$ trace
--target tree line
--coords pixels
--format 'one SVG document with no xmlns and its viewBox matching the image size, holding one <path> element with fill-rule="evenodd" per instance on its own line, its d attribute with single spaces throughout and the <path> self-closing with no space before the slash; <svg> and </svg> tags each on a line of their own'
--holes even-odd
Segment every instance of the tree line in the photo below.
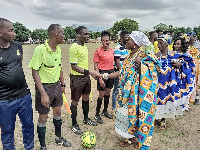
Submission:
<svg viewBox="0 0 200 150">
<path fill-rule="evenodd" d="M 23 43 L 29 40 L 30 37 L 33 41 L 38 41 L 39 43 L 43 43 L 45 39 L 47 39 L 48 38 L 47 29 L 36 29 L 32 31 L 25 27 L 22 23 L 17 22 L 13 24 L 16 34 L 15 40 Z M 122 20 L 115 22 L 112 27 L 107 30 L 110 31 L 112 40 L 117 40 L 119 35 L 120 31 L 124 30 L 128 30 L 129 32 L 134 31 L 138 31 L 139 29 L 139 23 L 134 20 L 126 18 Z M 200 39 L 200 26 L 194 27 L 193 29 L 190 27 L 174 27 L 173 25 L 169 25 L 161 23 L 153 27 L 154 30 L 156 30 L 160 29 L 164 31 L 174 31 L 175 35 L 176 34 L 179 32 L 188 33 L 186 32 L 193 31 L 197 33 L 197 38 Z M 76 37 L 76 28 L 70 27 L 71 26 L 67 26 L 64 28 L 65 40 L 67 41 L 70 39 L 75 39 Z M 101 32 L 90 32 L 90 38 L 92 39 L 96 39 L 101 36 Z M 149 31 L 142 31 L 147 34 L 148 34 Z"/>
</svg>

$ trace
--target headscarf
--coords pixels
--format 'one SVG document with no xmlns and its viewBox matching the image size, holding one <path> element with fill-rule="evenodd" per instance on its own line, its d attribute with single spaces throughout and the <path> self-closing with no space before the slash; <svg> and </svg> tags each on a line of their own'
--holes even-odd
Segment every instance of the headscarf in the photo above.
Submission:
<svg viewBox="0 0 200 150">
<path fill-rule="evenodd" d="M 164 41 L 167 45 L 171 45 L 171 36 L 167 34 L 164 34 L 160 36 L 159 35 L 158 40 L 160 40 Z"/>
<path fill-rule="evenodd" d="M 147 46 L 151 44 L 151 43 L 148 38 L 143 32 L 139 31 L 131 31 L 133 32 L 129 35 L 133 40 L 139 47 L 145 45 L 143 46 Z"/>
<path fill-rule="evenodd" d="M 192 31 L 191 31 L 187 33 L 187 36 L 189 36 L 193 34 L 195 36 L 196 36 L 196 32 Z"/>
</svg>

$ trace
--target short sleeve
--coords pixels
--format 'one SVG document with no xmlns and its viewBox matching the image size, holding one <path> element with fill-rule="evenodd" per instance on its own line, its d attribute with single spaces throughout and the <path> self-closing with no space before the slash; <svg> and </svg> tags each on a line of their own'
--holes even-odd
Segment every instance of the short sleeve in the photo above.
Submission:
<svg viewBox="0 0 200 150">
<path fill-rule="evenodd" d="M 70 64 L 77 64 L 78 62 L 78 55 L 77 48 L 76 47 L 72 45 L 69 49 L 69 60 Z"/>
<path fill-rule="evenodd" d="M 121 57 L 121 54 L 120 47 L 121 46 L 117 45 L 114 50 L 114 58 L 116 59 Z"/>
<path fill-rule="evenodd" d="M 42 64 L 43 64 L 43 60 L 42 47 L 39 46 L 38 48 L 37 46 L 34 52 L 33 56 L 30 62 L 29 67 L 35 70 L 39 70 Z"/>
<path fill-rule="evenodd" d="M 93 62 L 95 63 L 99 62 L 99 54 L 98 49 L 97 49 L 94 54 Z"/>
</svg>

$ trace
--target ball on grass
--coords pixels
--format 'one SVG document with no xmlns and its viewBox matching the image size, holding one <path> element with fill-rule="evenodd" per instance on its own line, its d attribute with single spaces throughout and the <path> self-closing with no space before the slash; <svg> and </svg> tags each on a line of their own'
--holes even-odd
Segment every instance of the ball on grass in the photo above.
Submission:
<svg viewBox="0 0 200 150">
<path fill-rule="evenodd" d="M 90 132 L 86 132 L 82 134 L 82 145 L 85 147 L 89 147 L 87 148 L 92 147 L 95 145 L 96 141 L 96 137 L 94 133 Z"/>
</svg>

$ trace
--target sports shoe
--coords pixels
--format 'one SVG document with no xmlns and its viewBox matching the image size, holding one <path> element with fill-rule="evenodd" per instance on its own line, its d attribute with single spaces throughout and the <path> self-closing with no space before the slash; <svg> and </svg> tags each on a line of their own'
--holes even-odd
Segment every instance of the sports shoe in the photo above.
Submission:
<svg viewBox="0 0 200 150">
<path fill-rule="evenodd" d="M 93 121 L 89 118 L 87 120 L 83 120 L 83 123 L 89 125 L 97 126 L 97 123 Z"/>
<path fill-rule="evenodd" d="M 47 150 L 47 148 L 45 147 L 40 147 L 40 150 Z"/>
<path fill-rule="evenodd" d="M 94 119 L 99 123 L 102 124 L 104 123 L 100 116 L 95 115 Z"/>
<path fill-rule="evenodd" d="M 113 116 L 109 114 L 107 113 L 109 112 L 102 112 L 102 114 L 101 115 L 106 117 L 110 119 L 113 119 Z"/>
<path fill-rule="evenodd" d="M 78 124 L 74 124 L 76 125 L 72 126 L 72 130 L 75 134 L 79 135 L 83 134 L 83 133 L 79 127 L 79 125 Z"/>
<path fill-rule="evenodd" d="M 55 139 L 55 143 L 61 145 L 65 147 L 71 147 L 71 143 L 67 141 L 67 140 L 62 137 L 56 137 Z"/>
</svg>

